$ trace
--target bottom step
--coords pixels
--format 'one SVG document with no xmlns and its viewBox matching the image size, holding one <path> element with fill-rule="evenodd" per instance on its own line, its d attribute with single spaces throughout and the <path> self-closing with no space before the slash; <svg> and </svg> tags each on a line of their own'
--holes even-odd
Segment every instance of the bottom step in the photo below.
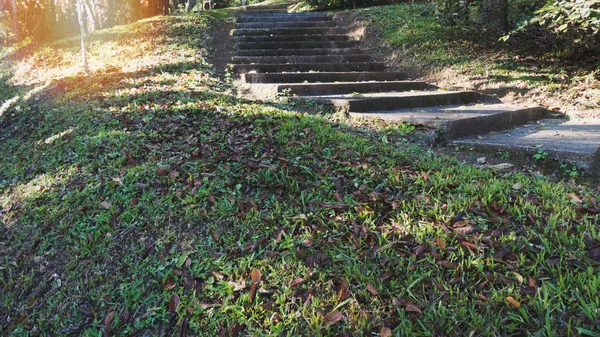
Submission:
<svg viewBox="0 0 600 337">
<path fill-rule="evenodd" d="M 544 117 L 544 110 L 540 107 L 523 107 L 500 104 L 473 104 L 459 106 L 455 105 L 395 110 L 365 113 L 351 113 L 352 117 L 359 118 L 378 119 L 386 121 L 401 122 L 439 128 L 443 133 L 444 139 L 449 140 L 505 129 Z"/>
<path fill-rule="evenodd" d="M 574 163 L 579 169 L 588 170 L 600 176 L 600 120 L 591 118 L 589 119 L 543 119 L 534 124 L 527 124 L 496 133 L 486 134 L 480 136 L 457 140 L 452 143 L 456 144 L 488 149 L 496 151 L 517 151 L 521 153 L 534 154 L 541 148 L 547 153 L 549 158 Z"/>
</svg>

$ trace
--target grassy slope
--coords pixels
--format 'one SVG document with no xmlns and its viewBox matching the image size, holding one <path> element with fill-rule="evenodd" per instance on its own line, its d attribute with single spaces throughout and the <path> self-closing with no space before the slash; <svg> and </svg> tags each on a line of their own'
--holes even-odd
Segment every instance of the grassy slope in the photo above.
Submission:
<svg viewBox="0 0 600 337">
<path fill-rule="evenodd" d="M 13 58 L 13 90 L 24 93 L 44 83 L 47 89 L 19 99 L 0 119 L 0 334 L 145 335 L 235 335 L 241 328 L 248 336 L 335 336 L 343 332 L 362 337 L 389 327 L 398 335 L 573 335 L 598 328 L 600 303 L 596 292 L 600 287 L 598 208 L 599 191 L 524 174 L 506 174 L 468 167 L 405 144 L 399 132 L 364 137 L 347 126 L 293 111 L 293 106 L 250 103 L 232 96 L 228 85 L 213 77 L 207 57 L 206 18 L 161 17 L 93 34 L 89 45 L 95 76 L 87 77 L 77 73 L 77 40 L 62 41 Z"/>
<path fill-rule="evenodd" d="M 418 3 L 413 5 L 404 4 L 376 7 L 359 10 L 358 15 L 372 24 L 381 34 L 383 38 L 398 54 L 399 65 L 413 70 L 417 69 L 423 73 L 434 73 L 442 69 L 450 73 L 437 79 L 443 87 L 456 85 L 471 87 L 486 93 L 503 96 L 513 99 L 524 100 L 518 96 L 524 95 L 526 100 L 534 100 L 538 103 L 550 107 L 559 107 L 564 111 L 584 110 L 600 112 L 600 64 L 597 57 L 581 56 L 579 60 L 568 59 L 556 51 L 552 52 L 549 47 L 553 41 L 536 30 L 511 37 L 507 43 L 498 42 L 496 37 L 476 26 L 462 25 L 456 27 L 440 26 L 429 3 Z M 530 10 L 525 2 L 513 1 L 511 5 L 511 18 L 516 22 L 522 20 Z"/>
</svg>

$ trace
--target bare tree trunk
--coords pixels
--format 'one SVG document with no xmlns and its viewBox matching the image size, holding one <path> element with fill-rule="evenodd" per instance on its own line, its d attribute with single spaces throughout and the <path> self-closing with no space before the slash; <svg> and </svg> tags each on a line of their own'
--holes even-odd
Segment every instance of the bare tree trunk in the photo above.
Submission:
<svg viewBox="0 0 600 337">
<path fill-rule="evenodd" d="M 484 0 L 483 5 L 482 18 L 482 22 L 490 29 L 499 31 L 503 33 L 507 33 L 509 28 L 508 25 L 508 0 Z"/>
<path fill-rule="evenodd" d="M 98 27 L 98 21 L 93 11 L 93 8 L 88 1 L 89 0 L 82 0 L 84 5 L 86 9 L 88 19 L 87 22 L 89 28 L 90 28 L 89 32 L 96 30 Z"/>
<path fill-rule="evenodd" d="M 83 18 L 83 11 L 82 0 L 77 0 L 77 5 L 78 19 L 80 30 L 80 35 L 81 49 L 82 59 L 84 70 L 86 74 L 89 74 L 89 70 L 88 66 L 87 59 L 85 44 L 85 33 L 86 35 L 85 28 Z"/>
<path fill-rule="evenodd" d="M 192 11 L 193 7 L 196 5 L 197 1 L 198 0 L 187 0 L 186 7 L 186 12 L 188 12 Z"/>
<path fill-rule="evenodd" d="M 16 0 L 12 0 L 11 2 L 12 8 L 11 7 L 12 17 L 12 27 L 17 41 L 21 41 L 21 36 L 18 21 L 18 16 L 17 5 Z"/>
</svg>

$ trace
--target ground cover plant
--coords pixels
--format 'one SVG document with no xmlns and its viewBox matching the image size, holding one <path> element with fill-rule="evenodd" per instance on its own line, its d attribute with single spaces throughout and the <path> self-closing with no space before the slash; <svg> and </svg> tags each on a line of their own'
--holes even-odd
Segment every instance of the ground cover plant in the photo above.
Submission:
<svg viewBox="0 0 600 337">
<path fill-rule="evenodd" d="M 487 31 L 475 22 L 466 22 L 453 25 L 442 25 L 436 16 L 436 7 L 429 3 L 416 3 L 366 8 L 357 11 L 357 15 L 379 31 L 383 39 L 398 55 L 396 61 L 399 66 L 423 75 L 434 74 L 428 79 L 443 86 L 455 86 L 473 88 L 481 92 L 509 99 L 526 102 L 534 101 L 547 107 L 569 112 L 579 110 L 593 112 L 597 115 L 600 108 L 600 62 L 597 51 L 592 52 L 565 45 L 536 25 L 530 25 L 530 30 L 512 34 L 506 41 L 499 41 L 497 34 Z M 529 1 L 512 1 L 510 5 L 509 17 L 513 28 L 532 15 L 534 10 Z M 448 73 L 436 77 L 440 71 Z"/>
<path fill-rule="evenodd" d="M 3 60 L 3 105 L 0 130 L 0 334 L 20 336 L 60 335 L 149 336 L 342 336 L 471 335 L 598 336 L 600 320 L 600 236 L 598 224 L 600 190 L 525 173 L 509 173 L 470 167 L 407 143 L 404 136 L 413 129 L 402 125 L 375 133 L 364 132 L 315 114 L 298 113 L 292 105 L 252 102 L 236 97 L 228 84 L 218 79 L 209 61 L 209 17 L 187 16 L 155 18 L 91 34 L 89 44 L 91 77 L 79 72 L 76 38 L 29 49 Z"/>
</svg>

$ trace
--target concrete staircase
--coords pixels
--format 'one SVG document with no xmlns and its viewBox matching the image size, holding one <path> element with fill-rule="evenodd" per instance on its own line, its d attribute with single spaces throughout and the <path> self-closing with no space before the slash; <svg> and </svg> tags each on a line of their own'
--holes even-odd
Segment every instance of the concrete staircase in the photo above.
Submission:
<svg viewBox="0 0 600 337">
<path fill-rule="evenodd" d="M 522 107 L 499 104 L 479 104 L 477 93 L 472 91 L 442 91 L 420 81 L 407 81 L 402 73 L 386 72 L 384 64 L 372 61 L 370 57 L 361 51 L 358 41 L 349 40 L 344 27 L 339 27 L 330 15 L 318 12 L 302 13 L 287 13 L 287 4 L 264 6 L 248 6 L 236 15 L 236 25 L 232 33 L 236 44 L 235 55 L 232 59 L 232 68 L 246 84 L 248 89 L 256 96 L 268 98 L 284 94 L 297 101 L 311 101 L 321 104 L 330 104 L 356 118 L 372 118 L 395 122 L 405 122 L 439 128 L 446 140 L 453 139 L 507 128 L 541 118 L 544 112 L 538 107 Z"/>
</svg>

